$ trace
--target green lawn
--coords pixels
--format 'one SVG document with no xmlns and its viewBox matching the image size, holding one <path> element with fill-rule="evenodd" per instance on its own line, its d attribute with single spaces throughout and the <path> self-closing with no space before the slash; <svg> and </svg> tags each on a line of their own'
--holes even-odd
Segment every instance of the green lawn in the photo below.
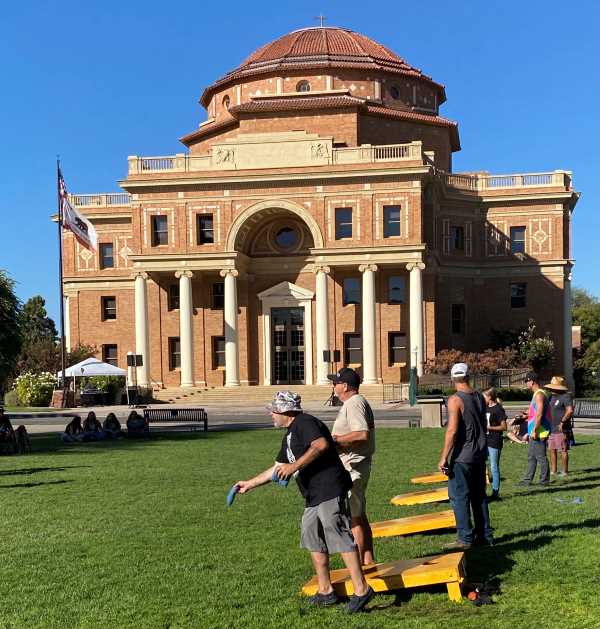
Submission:
<svg viewBox="0 0 600 629">
<path fill-rule="evenodd" d="M 295 487 L 269 486 L 238 498 L 230 509 L 225 507 L 225 496 L 232 483 L 265 468 L 272 461 L 282 434 L 274 430 L 164 436 L 150 441 L 59 446 L 56 438 L 34 437 L 34 455 L 0 458 L 0 485 L 2 500 L 1 628 L 109 629 L 222 628 L 240 627 L 290 629 L 309 627 L 382 628 L 600 627 L 600 495 L 600 439 L 582 436 L 572 453 L 573 475 L 569 483 L 553 483 L 550 488 L 517 489 L 514 484 L 525 468 L 526 448 L 506 445 L 502 460 L 504 500 L 490 507 L 498 545 L 468 553 L 468 580 L 493 580 L 501 588 L 494 605 L 478 608 L 469 603 L 450 603 L 443 588 L 424 589 L 410 594 L 377 596 L 366 615 L 347 617 L 342 606 L 333 609 L 311 610 L 298 591 L 312 573 L 307 553 L 298 548 L 301 500 Z M 438 510 L 448 506 L 397 507 L 387 504 L 391 496 L 410 489 L 409 476 L 434 469 L 442 437 L 442 430 L 379 429 L 377 454 L 369 492 L 370 516 L 375 520 Z M 452 532 L 375 540 L 379 561 L 436 554 Z M 578 496 L 584 504 L 560 503 Z"/>
</svg>

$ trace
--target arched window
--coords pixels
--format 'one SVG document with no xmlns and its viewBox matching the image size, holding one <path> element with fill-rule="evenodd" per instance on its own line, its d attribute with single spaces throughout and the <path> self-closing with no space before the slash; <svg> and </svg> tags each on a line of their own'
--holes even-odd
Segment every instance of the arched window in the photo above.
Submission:
<svg viewBox="0 0 600 629">
<path fill-rule="evenodd" d="M 392 85 L 390 89 L 390 94 L 393 99 L 396 100 L 400 98 L 400 91 L 397 85 Z"/>
<path fill-rule="evenodd" d="M 229 95 L 225 95 L 223 98 L 222 103 L 225 109 L 229 110 L 230 104 L 230 99 Z"/>
<path fill-rule="evenodd" d="M 296 86 L 296 91 L 299 92 L 309 92 L 311 88 L 309 82 L 305 80 L 301 80 L 303 81 L 298 82 Z"/>
</svg>

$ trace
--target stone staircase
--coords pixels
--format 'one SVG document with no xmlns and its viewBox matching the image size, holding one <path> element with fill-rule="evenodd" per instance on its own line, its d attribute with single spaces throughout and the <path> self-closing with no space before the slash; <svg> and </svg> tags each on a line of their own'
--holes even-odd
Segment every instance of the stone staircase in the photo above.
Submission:
<svg viewBox="0 0 600 629">
<path fill-rule="evenodd" d="M 168 388 L 154 391 L 153 396 L 156 401 L 178 404 L 195 405 L 220 404 L 247 405 L 267 404 L 273 397 L 277 391 L 288 389 L 300 394 L 304 401 L 325 401 L 331 393 L 331 387 L 323 385 L 282 385 L 266 386 L 255 386 L 233 387 L 230 388 L 220 387 L 206 389 L 200 388 Z M 362 385 L 360 392 L 373 402 L 381 402 L 383 397 L 383 385 Z"/>
</svg>

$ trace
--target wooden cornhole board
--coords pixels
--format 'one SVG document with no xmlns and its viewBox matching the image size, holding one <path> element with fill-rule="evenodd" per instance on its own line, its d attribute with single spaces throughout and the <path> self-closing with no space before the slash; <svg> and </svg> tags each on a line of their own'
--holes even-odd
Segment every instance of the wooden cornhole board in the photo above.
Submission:
<svg viewBox="0 0 600 629">
<path fill-rule="evenodd" d="M 372 523 L 371 524 L 372 533 L 374 538 L 383 537 L 388 537 L 404 535 L 441 529 L 456 528 L 456 522 L 453 510 L 450 510 L 437 512 L 407 517 Z"/>
<path fill-rule="evenodd" d="M 379 563 L 364 569 L 365 578 L 375 592 L 385 592 L 408 588 L 442 584 L 446 585 L 449 598 L 453 601 L 460 601 L 462 597 L 460 586 L 465 577 L 464 553 L 460 552 L 407 560 L 403 560 L 387 563 Z M 353 592 L 353 586 L 347 569 L 339 569 L 330 572 L 331 581 L 334 589 L 339 596 L 350 596 Z M 304 595 L 313 595 L 319 590 L 316 575 L 301 588 Z"/>
<path fill-rule="evenodd" d="M 417 476 L 411 478 L 411 483 L 416 484 L 432 484 L 444 482 L 448 482 L 448 476 L 439 472 L 435 472 L 437 473 L 433 473 Z"/>
<path fill-rule="evenodd" d="M 410 505 L 423 504 L 446 501 L 449 499 L 447 487 L 443 487 L 439 488 L 411 492 L 395 496 L 390 501 L 391 504 L 399 506 L 406 506 Z"/>
</svg>

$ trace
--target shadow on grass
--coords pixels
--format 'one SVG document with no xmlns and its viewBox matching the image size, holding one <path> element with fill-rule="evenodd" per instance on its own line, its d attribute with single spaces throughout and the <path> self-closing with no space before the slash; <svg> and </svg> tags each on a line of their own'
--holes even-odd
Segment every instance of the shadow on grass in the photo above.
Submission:
<svg viewBox="0 0 600 629">
<path fill-rule="evenodd" d="M 30 483 L 17 483 L 9 485 L 0 485 L 0 490 L 11 489 L 15 489 L 32 488 L 47 485 L 59 485 L 70 483 L 74 480 L 57 480 L 55 481 L 34 482 Z"/>
<path fill-rule="evenodd" d="M 13 470 L 6 470 L 0 471 L 0 477 L 5 476 L 27 475 L 31 475 L 36 473 L 45 472 L 57 472 L 80 468 L 89 468 L 92 466 L 82 465 L 76 465 L 72 466 L 50 467 L 25 468 Z"/>
<path fill-rule="evenodd" d="M 544 494 L 550 494 L 568 491 L 586 490 L 593 489 L 600 485 L 598 476 L 593 478 L 584 480 L 590 480 L 596 482 L 584 483 L 573 483 L 565 482 L 564 484 L 547 487 L 541 487 L 508 495 L 507 495 L 501 499 L 505 501 L 522 496 L 526 496 Z"/>
<path fill-rule="evenodd" d="M 569 522 L 560 524 L 542 525 L 531 529 L 527 529 L 514 533 L 504 535 L 496 539 L 496 544 L 501 545 L 513 539 L 534 535 L 541 533 L 546 533 L 572 530 L 586 528 L 600 528 L 600 518 L 591 518 L 580 522 Z"/>
</svg>

